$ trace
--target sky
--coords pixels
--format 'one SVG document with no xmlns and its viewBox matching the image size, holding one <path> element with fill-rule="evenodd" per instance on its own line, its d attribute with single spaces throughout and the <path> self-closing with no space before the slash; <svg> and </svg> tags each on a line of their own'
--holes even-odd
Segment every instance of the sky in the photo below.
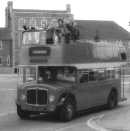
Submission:
<svg viewBox="0 0 130 131">
<path fill-rule="evenodd" d="M 74 16 L 74 19 L 87 20 L 107 20 L 114 21 L 127 30 L 130 31 L 129 20 L 130 22 L 130 0 L 10 0 L 13 1 L 13 8 L 18 9 L 33 9 L 58 10 L 65 10 L 66 8 L 66 4 L 70 4 L 71 6 L 71 11 Z M 0 27 L 4 27 L 5 25 L 5 9 L 7 5 L 8 0 L 0 0 Z"/>
</svg>

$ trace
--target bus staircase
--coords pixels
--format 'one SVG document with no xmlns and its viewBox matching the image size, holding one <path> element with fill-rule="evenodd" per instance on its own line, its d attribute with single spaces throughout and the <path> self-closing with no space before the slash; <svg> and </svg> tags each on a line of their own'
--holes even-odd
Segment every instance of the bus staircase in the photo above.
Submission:
<svg viewBox="0 0 130 131">
<path fill-rule="evenodd" d="M 121 87 L 122 92 L 121 90 L 122 95 L 121 93 L 122 98 L 125 98 L 130 87 L 130 66 L 127 65 L 123 67 L 121 74 L 121 85 L 122 89 Z"/>
</svg>

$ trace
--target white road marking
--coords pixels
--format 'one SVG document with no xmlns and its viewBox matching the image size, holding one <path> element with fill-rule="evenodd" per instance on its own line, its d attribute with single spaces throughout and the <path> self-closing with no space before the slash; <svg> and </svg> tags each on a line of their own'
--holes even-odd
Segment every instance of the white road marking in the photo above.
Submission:
<svg viewBox="0 0 130 131">
<path fill-rule="evenodd" d="M 90 118 L 86 123 L 87 126 L 92 129 L 96 131 L 109 131 L 109 130 L 102 127 L 96 124 L 95 120 L 99 120 L 103 118 L 104 116 L 105 115 L 101 115 L 99 116 L 95 116 Z M 64 131 L 69 129 L 76 128 L 76 126 L 78 126 L 83 124 L 85 123 L 79 123 L 79 124 L 67 126 L 62 128 L 57 129 L 54 131 Z"/>
<path fill-rule="evenodd" d="M 99 116 L 91 117 L 86 123 L 86 125 L 92 129 L 94 129 L 96 131 L 109 131 L 109 130 L 102 127 L 96 124 L 95 120 L 99 120 L 103 118 L 104 116 L 105 115 L 101 115 Z"/>
<path fill-rule="evenodd" d="M 79 124 L 67 126 L 54 130 L 55 131 L 62 131 L 74 128 L 77 126 L 84 124 L 85 123 L 77 123 Z"/>
</svg>

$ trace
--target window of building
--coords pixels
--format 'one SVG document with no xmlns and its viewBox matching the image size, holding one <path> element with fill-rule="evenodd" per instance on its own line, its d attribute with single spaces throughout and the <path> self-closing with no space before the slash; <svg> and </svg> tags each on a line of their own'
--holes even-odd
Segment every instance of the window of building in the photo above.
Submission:
<svg viewBox="0 0 130 131">
<path fill-rule="evenodd" d="M 7 59 L 7 65 L 10 65 L 10 56 L 8 54 Z"/>
<path fill-rule="evenodd" d="M 2 56 L 0 56 L 0 66 L 2 63 Z"/>
<path fill-rule="evenodd" d="M 2 46 L 2 39 L 0 42 L 0 49 L 4 48 Z"/>
</svg>

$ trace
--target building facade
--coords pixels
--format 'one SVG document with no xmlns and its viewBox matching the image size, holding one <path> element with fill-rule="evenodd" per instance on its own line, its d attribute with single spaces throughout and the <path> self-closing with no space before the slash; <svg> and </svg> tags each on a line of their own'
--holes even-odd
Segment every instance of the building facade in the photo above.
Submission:
<svg viewBox="0 0 130 131">
<path fill-rule="evenodd" d="M 0 67 L 11 67 L 12 65 L 12 44 L 11 31 L 7 28 L 0 28 Z"/>
</svg>

